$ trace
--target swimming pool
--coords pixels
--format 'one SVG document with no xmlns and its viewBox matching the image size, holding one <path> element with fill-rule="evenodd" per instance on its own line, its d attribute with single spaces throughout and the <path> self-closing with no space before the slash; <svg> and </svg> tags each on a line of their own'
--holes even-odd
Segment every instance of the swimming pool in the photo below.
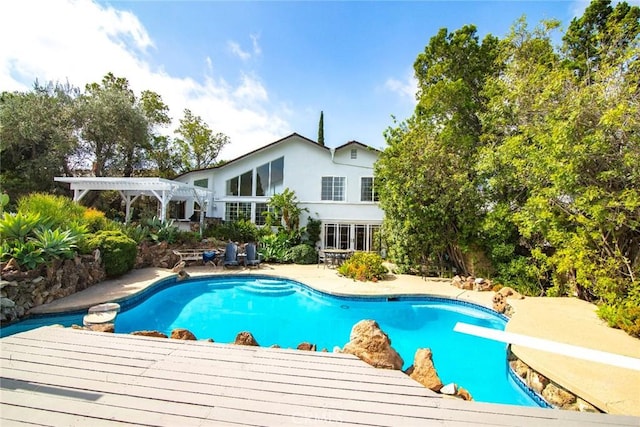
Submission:
<svg viewBox="0 0 640 427">
<path fill-rule="evenodd" d="M 477 401 L 533 406 L 539 406 L 539 402 L 516 383 L 508 368 L 505 344 L 454 332 L 453 327 L 460 322 L 501 330 L 505 327 L 506 319 L 491 310 L 468 303 L 441 298 L 421 297 L 346 297 L 327 295 L 292 280 L 263 276 L 218 276 L 200 277 L 176 283 L 174 278 L 164 279 L 140 294 L 121 302 L 122 310 L 115 322 L 116 333 L 127 333 L 138 330 L 156 330 L 169 334 L 173 328 L 187 328 L 199 339 L 213 338 L 216 342 L 232 342 L 240 331 L 249 331 L 262 346 L 277 345 L 294 348 L 302 342 L 309 342 L 330 351 L 336 346 L 341 348 L 348 342 L 352 326 L 363 318 L 376 320 L 405 362 L 403 369 L 411 365 L 416 349 L 425 347 L 432 348 L 434 364 L 444 384 L 454 382 L 467 389 Z M 84 312 L 50 318 L 35 318 L 4 328 L 2 334 L 6 335 L 46 324 L 81 324 Z"/>
</svg>

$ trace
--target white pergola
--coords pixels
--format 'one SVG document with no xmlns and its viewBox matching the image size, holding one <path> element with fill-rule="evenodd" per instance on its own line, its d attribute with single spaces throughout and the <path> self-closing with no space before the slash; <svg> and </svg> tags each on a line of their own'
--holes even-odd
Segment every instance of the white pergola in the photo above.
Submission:
<svg viewBox="0 0 640 427">
<path fill-rule="evenodd" d="M 74 191 L 74 201 L 79 201 L 90 191 L 95 190 L 99 191 L 114 190 L 119 192 L 126 205 L 126 214 L 125 223 L 129 222 L 131 211 L 131 204 L 141 195 L 153 196 L 160 202 L 161 208 L 160 219 L 165 222 L 167 206 L 171 200 L 185 200 L 191 198 L 195 199 L 201 207 L 200 216 L 200 222 L 202 223 L 208 202 L 213 199 L 213 192 L 205 188 L 186 184 L 176 181 L 160 178 L 148 177 L 54 177 L 55 181 L 70 184 L 70 188 Z"/>
</svg>

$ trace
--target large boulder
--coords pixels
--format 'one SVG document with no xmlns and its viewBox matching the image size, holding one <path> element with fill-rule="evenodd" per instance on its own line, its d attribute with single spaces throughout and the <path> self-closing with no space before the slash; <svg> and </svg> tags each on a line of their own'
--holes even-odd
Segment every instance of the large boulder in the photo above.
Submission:
<svg viewBox="0 0 640 427">
<path fill-rule="evenodd" d="M 298 350 L 311 351 L 316 351 L 317 348 L 316 345 L 308 342 L 301 342 L 297 347 Z"/>
<path fill-rule="evenodd" d="M 411 378 L 432 390 L 438 392 L 442 389 L 443 384 L 435 368 L 432 358 L 432 351 L 428 348 L 421 348 L 416 351 L 413 364 L 406 372 Z"/>
<path fill-rule="evenodd" d="M 526 298 L 521 294 L 512 288 L 510 287 L 503 287 L 497 292 L 501 294 L 506 298 L 522 299 Z"/>
<path fill-rule="evenodd" d="M 251 333 L 246 331 L 245 331 L 238 333 L 235 339 L 234 344 L 238 345 L 255 346 L 259 346 L 259 344 L 255 339 Z"/>
<path fill-rule="evenodd" d="M 171 333 L 170 338 L 174 339 L 187 340 L 197 340 L 196 336 L 190 331 L 186 329 L 180 328 L 175 328 L 177 329 L 173 329 Z"/>
<path fill-rule="evenodd" d="M 350 336 L 350 341 L 346 344 L 342 350 L 343 353 L 353 354 L 365 362 L 375 367 L 379 368 L 401 370 L 404 362 L 396 350 L 391 347 L 391 341 L 386 333 L 382 331 L 376 321 L 372 320 L 362 320 L 353 326 Z"/>
</svg>

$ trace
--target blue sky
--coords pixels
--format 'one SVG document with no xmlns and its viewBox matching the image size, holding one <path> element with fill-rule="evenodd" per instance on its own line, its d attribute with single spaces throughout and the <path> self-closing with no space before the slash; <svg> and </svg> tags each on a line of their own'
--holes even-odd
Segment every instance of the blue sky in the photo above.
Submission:
<svg viewBox="0 0 640 427">
<path fill-rule="evenodd" d="M 583 11 L 587 4 L 582 1 L 458 1 L 249 2 L 187 1 L 9 0 L 0 2 L 0 16 L 4 17 L 0 32 L 0 90 L 28 90 L 35 81 L 67 81 L 79 87 L 102 78 L 108 71 L 128 79 L 136 93 L 148 89 L 160 93 L 169 106 L 176 127 L 185 107 L 200 116 L 217 132 L 223 132 L 231 138 L 231 144 L 222 151 L 220 158 L 228 160 L 295 132 L 316 140 L 320 111 L 324 111 L 325 141 L 328 146 L 337 146 L 353 139 L 378 148 L 384 148 L 383 130 L 392 125 L 392 115 L 402 120 L 411 116 L 415 103 L 415 85 L 412 67 L 414 60 L 441 27 L 454 31 L 466 24 L 476 24 L 480 38 L 489 33 L 503 37 L 517 18 L 525 15 L 531 26 L 545 18 L 558 18 L 565 28 L 572 18 Z M 172 127 L 162 131 L 171 135 Z"/>
</svg>

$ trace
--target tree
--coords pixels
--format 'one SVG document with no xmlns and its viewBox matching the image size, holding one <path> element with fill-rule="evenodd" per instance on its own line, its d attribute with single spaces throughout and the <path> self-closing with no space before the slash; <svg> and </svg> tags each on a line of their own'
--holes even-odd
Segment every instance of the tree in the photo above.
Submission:
<svg viewBox="0 0 640 427">
<path fill-rule="evenodd" d="M 426 261 L 453 265 L 462 274 L 468 271 L 465 255 L 474 239 L 484 203 L 478 190 L 479 184 L 474 168 L 481 141 L 482 127 L 478 115 L 483 109 L 486 102 L 482 92 L 486 78 L 496 72 L 497 39 L 489 35 L 480 43 L 474 26 L 466 26 L 452 33 L 443 28 L 430 41 L 414 64 L 415 74 L 419 84 L 418 104 L 412 117 L 397 127 L 388 129 L 385 133 L 388 147 L 382 154 L 375 168 L 376 182 L 379 186 L 380 204 L 385 213 L 384 232 L 388 240 L 390 257 L 407 268 Z"/>
<path fill-rule="evenodd" d="M 188 109 L 184 109 L 184 116 L 180 121 L 180 125 L 176 132 L 182 137 L 176 139 L 179 148 L 181 159 L 181 172 L 186 172 L 192 170 L 202 169 L 214 166 L 221 149 L 230 142 L 229 137 L 221 133 L 214 133 L 200 116 L 195 115 Z"/>
<path fill-rule="evenodd" d="M 295 193 L 295 192 L 286 187 L 282 193 L 273 195 L 269 200 L 268 205 L 270 209 L 267 213 L 267 224 L 279 226 L 284 225 L 285 229 L 290 232 L 299 230 L 300 219 L 300 215 L 304 212 L 308 211 L 308 209 L 299 207 L 299 202 Z"/>
<path fill-rule="evenodd" d="M 602 63 L 610 63 L 618 61 L 628 47 L 635 42 L 640 31 L 640 8 L 636 6 L 630 6 L 625 2 L 620 2 L 612 9 L 610 0 L 595 0 L 590 3 L 581 17 L 573 19 L 563 39 L 567 65 L 576 72 L 578 78 L 592 82 L 592 74 L 600 69 Z"/>
<path fill-rule="evenodd" d="M 322 146 L 326 145 L 325 144 L 324 137 L 324 126 L 323 111 L 321 111 L 321 113 L 319 121 L 318 140 L 318 144 Z"/>
<path fill-rule="evenodd" d="M 10 196 L 10 200 L 15 202 L 22 196 L 32 192 L 52 192 L 56 189 L 53 177 L 70 173 L 74 154 L 77 148 L 78 141 L 74 133 L 75 120 L 74 101 L 78 93 L 77 89 L 68 84 L 49 83 L 46 87 L 36 82 L 32 91 L 26 92 L 3 93 L 0 97 L 0 156 L 2 163 L 0 178 L 2 188 Z"/>
<path fill-rule="evenodd" d="M 81 120 L 81 134 L 84 157 L 87 162 L 92 162 L 92 171 L 95 176 L 118 175 L 131 176 L 135 167 L 144 157 L 144 152 L 149 149 L 148 140 L 148 122 L 133 93 L 126 78 L 116 77 L 111 73 L 107 73 L 100 84 L 96 83 L 86 84 L 85 93 L 79 98 L 79 108 Z"/>
<path fill-rule="evenodd" d="M 145 168 L 145 164 L 152 156 L 152 143 L 156 144 L 167 141 L 157 136 L 156 127 L 169 124 L 168 109 L 157 92 L 143 91 L 139 99 L 130 88 L 128 79 L 108 73 L 101 82 L 88 84 L 79 100 L 79 108 L 81 120 L 81 133 L 85 160 L 93 164 L 92 171 L 96 176 L 115 175 L 132 176 L 135 172 Z"/>
<path fill-rule="evenodd" d="M 613 305 L 632 304 L 636 311 L 640 301 L 640 150 L 640 77 L 638 60 L 640 53 L 637 34 L 614 55 L 592 60 L 587 73 L 575 75 L 573 67 L 566 67 L 567 59 L 574 59 L 572 39 L 567 38 L 564 58 L 553 50 L 550 32 L 555 26 L 542 26 L 530 33 L 521 21 L 502 44 L 504 71 L 487 85 L 491 90 L 491 102 L 484 118 L 485 138 L 491 143 L 483 153 L 482 166 L 487 175 L 487 190 L 496 206 L 504 206 L 502 220 L 515 225 L 519 234 L 530 250 L 529 261 L 547 271 L 541 289 L 548 294 L 559 295 L 572 294 Z M 624 28 L 615 20 L 607 19 L 591 37 L 596 40 L 625 38 Z M 602 2 L 591 6 L 577 22 L 584 22 Z"/>
</svg>

